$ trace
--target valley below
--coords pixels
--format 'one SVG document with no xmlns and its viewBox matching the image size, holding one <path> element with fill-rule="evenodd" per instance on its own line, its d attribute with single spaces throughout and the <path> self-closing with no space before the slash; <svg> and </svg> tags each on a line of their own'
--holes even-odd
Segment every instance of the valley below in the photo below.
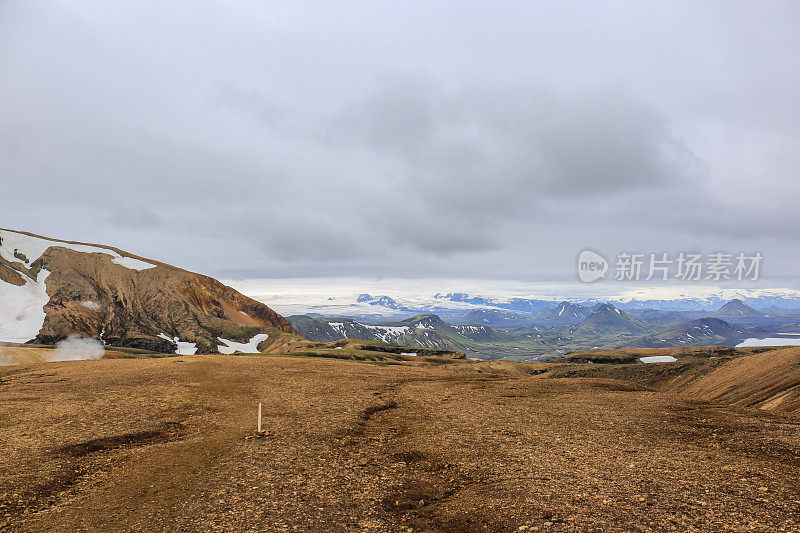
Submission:
<svg viewBox="0 0 800 533">
<path fill-rule="evenodd" d="M 635 358 L 654 353 L 646 350 L 624 363 L 613 353 L 606 364 L 565 360 L 548 363 L 413 358 L 365 361 L 313 357 L 205 355 L 125 358 L 0 366 L 0 529 L 4 531 L 740 531 L 797 531 L 800 512 L 800 349 L 719 349 L 672 349 L 675 363 L 643 364 Z M 261 402 L 265 435 L 256 435 L 256 412 Z"/>
<path fill-rule="evenodd" d="M 351 318 L 296 315 L 287 317 L 293 327 L 309 340 L 326 343 L 339 339 L 363 339 L 415 347 L 461 351 L 470 356 L 486 359 L 505 359 L 530 362 L 546 360 L 575 351 L 596 349 L 655 348 L 719 345 L 738 346 L 775 346 L 800 344 L 800 313 L 796 310 L 786 310 L 783 314 L 768 316 L 746 305 L 739 300 L 734 300 L 718 311 L 664 312 L 651 309 L 636 309 L 625 311 L 607 302 L 590 308 L 564 302 L 537 315 L 509 314 L 487 309 L 473 311 L 461 316 L 454 316 L 451 323 L 432 313 L 423 313 L 401 320 L 386 322 L 361 321 Z M 733 306 L 734 312 L 720 312 Z"/>
</svg>

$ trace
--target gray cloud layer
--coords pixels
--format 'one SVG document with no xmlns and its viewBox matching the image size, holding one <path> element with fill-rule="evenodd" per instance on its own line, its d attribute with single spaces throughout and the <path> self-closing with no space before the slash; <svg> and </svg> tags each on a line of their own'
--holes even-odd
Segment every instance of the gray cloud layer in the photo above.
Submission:
<svg viewBox="0 0 800 533">
<path fill-rule="evenodd" d="M 529 279 L 571 279 L 574 256 L 585 246 L 607 251 L 762 250 L 767 276 L 794 280 L 800 220 L 794 210 L 800 164 L 800 71 L 798 64 L 800 7 L 795 3 L 672 2 L 660 5 L 631 2 L 486 3 L 408 2 L 174 2 L 167 9 L 159 2 L 29 2 L 9 0 L 0 6 L 0 179 L 3 201 L 0 224 L 64 238 L 110 243 L 182 266 L 222 276 L 452 276 Z"/>
</svg>

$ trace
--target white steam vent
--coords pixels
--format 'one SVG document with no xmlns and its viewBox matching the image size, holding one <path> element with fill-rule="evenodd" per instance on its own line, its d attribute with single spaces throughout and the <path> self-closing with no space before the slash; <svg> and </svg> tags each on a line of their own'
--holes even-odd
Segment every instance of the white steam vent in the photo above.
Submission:
<svg viewBox="0 0 800 533">
<path fill-rule="evenodd" d="M 58 342 L 49 358 L 50 361 L 70 361 L 79 360 L 100 359 L 104 353 L 104 348 L 101 342 L 94 338 L 84 338 L 77 336 L 71 336 Z"/>
</svg>

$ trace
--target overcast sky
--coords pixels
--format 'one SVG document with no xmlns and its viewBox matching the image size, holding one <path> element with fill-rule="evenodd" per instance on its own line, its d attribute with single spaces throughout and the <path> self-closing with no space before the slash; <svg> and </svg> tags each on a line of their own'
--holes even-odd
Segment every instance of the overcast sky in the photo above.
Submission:
<svg viewBox="0 0 800 533">
<path fill-rule="evenodd" d="M 113 244 L 135 253 L 220 277 L 448 277 L 530 281 L 573 280 L 575 258 L 584 247 L 612 256 L 620 251 L 762 251 L 767 281 L 800 287 L 800 212 L 800 3 L 793 1 L 546 2 L 330 1 L 53 1 L 5 0 L 0 7 L 0 225 L 66 239 Z"/>
</svg>

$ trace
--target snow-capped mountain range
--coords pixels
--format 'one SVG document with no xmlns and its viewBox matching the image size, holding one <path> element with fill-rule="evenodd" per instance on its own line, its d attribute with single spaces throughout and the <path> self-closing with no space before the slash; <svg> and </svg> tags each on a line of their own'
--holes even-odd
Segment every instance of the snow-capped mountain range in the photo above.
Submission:
<svg viewBox="0 0 800 533">
<path fill-rule="evenodd" d="M 307 281 L 279 280 L 230 280 L 225 282 L 252 298 L 265 302 L 286 316 L 304 314 L 322 317 L 351 317 L 363 322 L 382 322 L 407 318 L 416 314 L 434 313 L 452 323 L 483 323 L 496 325 L 501 322 L 510 325 L 518 321 L 527 322 L 540 320 L 552 323 L 576 323 L 586 317 L 593 306 L 599 303 L 610 303 L 620 309 L 634 313 L 659 313 L 686 312 L 706 316 L 731 300 L 737 299 L 751 307 L 770 315 L 769 308 L 780 310 L 800 309 L 800 291 L 786 288 L 770 289 L 732 289 L 710 288 L 674 291 L 674 295 L 663 297 L 652 297 L 652 293 L 662 296 L 663 290 L 599 297 L 576 297 L 570 290 L 577 292 L 583 287 L 560 287 L 564 292 L 560 294 L 517 296 L 485 294 L 478 295 L 465 292 L 426 292 L 423 287 L 373 293 L 347 291 L 355 282 L 345 285 L 336 280 L 322 280 L 311 289 Z"/>
</svg>

